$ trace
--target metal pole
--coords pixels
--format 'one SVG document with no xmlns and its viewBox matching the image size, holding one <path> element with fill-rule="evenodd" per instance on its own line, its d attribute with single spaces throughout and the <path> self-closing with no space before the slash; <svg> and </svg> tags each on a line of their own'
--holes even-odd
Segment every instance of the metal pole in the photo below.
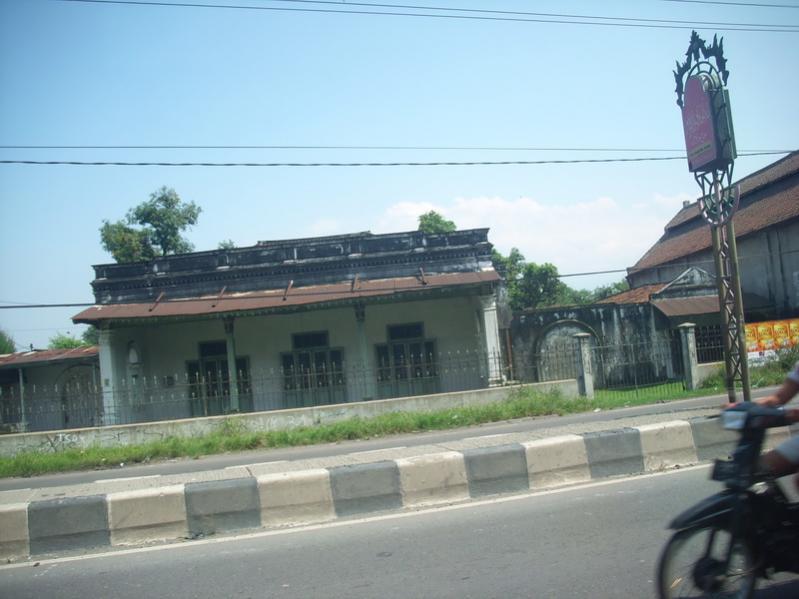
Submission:
<svg viewBox="0 0 799 599">
<path fill-rule="evenodd" d="M 738 328 L 733 332 L 736 336 L 733 340 L 737 346 L 737 351 L 739 372 L 738 373 L 742 388 L 744 401 L 751 401 L 751 395 L 748 366 L 748 357 L 746 349 L 745 324 L 743 302 L 738 264 L 737 245 L 734 228 L 733 220 L 731 217 L 726 226 L 726 231 L 729 248 L 729 260 L 731 283 L 734 301 L 735 322 Z"/>
</svg>

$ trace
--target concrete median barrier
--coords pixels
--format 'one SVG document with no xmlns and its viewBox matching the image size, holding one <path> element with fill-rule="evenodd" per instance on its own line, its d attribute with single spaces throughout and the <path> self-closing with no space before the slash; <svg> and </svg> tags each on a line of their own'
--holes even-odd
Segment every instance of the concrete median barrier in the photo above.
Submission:
<svg viewBox="0 0 799 599">
<path fill-rule="evenodd" d="M 132 545 L 156 541 L 184 538 L 189 536 L 184 485 L 173 485 L 172 486 L 113 493 L 107 495 L 109 527 L 112 545 Z"/>
<path fill-rule="evenodd" d="M 380 511 L 394 510 L 402 508 L 402 499 L 400 487 L 399 469 L 396 463 L 392 461 L 383 461 L 379 462 L 329 468 L 335 512 L 339 517 L 370 513 Z"/>
<path fill-rule="evenodd" d="M 468 478 L 470 495 L 476 497 L 493 494 L 516 492 L 529 489 L 529 480 L 524 446 L 518 444 L 463 450 Z"/>
<path fill-rule="evenodd" d="M 644 469 L 648 472 L 657 471 L 680 466 L 687 466 L 698 462 L 697 453 L 694 445 L 691 427 L 688 422 L 678 421 L 645 425 L 637 427 L 644 459 Z"/>
<path fill-rule="evenodd" d="M 261 475 L 256 478 L 261 508 L 261 522 L 264 527 L 317 523 L 331 520 L 336 517 L 329 473 L 327 469 L 313 469 L 311 470 Z"/>
<path fill-rule="evenodd" d="M 395 460 L 399 468 L 401 488 L 403 495 L 403 502 L 406 507 L 411 507 L 463 501 L 469 498 L 469 487 L 463 453 L 452 451 Z"/>
<path fill-rule="evenodd" d="M 86 496 L 82 497 L 68 497 L 30 503 L 28 510 L 28 524 L 31 554 L 39 554 L 110 546 L 110 533 L 105 496 Z"/>
<path fill-rule="evenodd" d="M 30 551 L 28 523 L 28 503 L 14 503 L 6 505 L 0 505 L 0 560 L 8 560 L 28 555 Z"/>
<path fill-rule="evenodd" d="M 611 430 L 590 429 L 579 434 L 554 428 L 551 434 L 521 433 L 470 438 L 444 444 L 387 449 L 280 463 L 266 463 L 221 470 L 151 478 L 131 479 L 66 487 L 0 492 L 0 558 L 8 560 L 58 553 L 164 541 L 238 531 L 326 522 L 341 518 L 451 503 L 492 495 L 521 492 L 690 465 L 729 455 L 738 434 L 723 429 L 716 419 L 650 420 Z M 771 447 L 791 434 L 788 428 L 770 431 L 768 443 Z"/>
<path fill-rule="evenodd" d="M 522 444 L 525 450 L 528 469 L 529 487 L 534 488 L 551 487 L 588 481 L 591 477 L 587 453 L 583 438 L 578 435 L 563 435 L 555 437 L 538 440 Z"/>
<path fill-rule="evenodd" d="M 259 527 L 261 522 L 261 509 L 256 480 L 252 478 L 237 479 L 192 483 L 185 485 L 185 494 L 188 528 L 190 536 L 208 535 L 223 532 Z"/>
</svg>

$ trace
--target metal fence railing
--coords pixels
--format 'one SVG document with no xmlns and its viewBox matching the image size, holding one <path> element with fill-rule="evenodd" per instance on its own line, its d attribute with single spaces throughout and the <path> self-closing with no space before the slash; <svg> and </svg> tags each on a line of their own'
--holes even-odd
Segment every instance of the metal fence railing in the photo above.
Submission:
<svg viewBox="0 0 799 599">
<path fill-rule="evenodd" d="M 176 373 L 137 377 L 122 381 L 112 389 L 105 389 L 90 381 L 60 385 L 0 386 L 0 432 L 51 430 L 221 415 L 230 413 L 275 410 L 477 389 L 510 379 L 500 354 L 490 356 L 478 351 L 461 351 L 452 353 L 398 356 L 370 365 L 325 361 L 289 368 L 240 370 L 236 374 L 236 384 L 232 386 L 227 370 L 207 369 L 191 373 Z"/>
<path fill-rule="evenodd" d="M 288 368 L 263 369 L 247 367 L 236 372 L 236 384 L 232 385 L 227 371 L 198 367 L 188 372 L 135 377 L 122 381 L 114 389 L 102 388 L 86 378 L 63 385 L 0 386 L 0 432 L 35 431 L 134 423 L 315 406 L 485 388 L 492 385 L 576 379 L 582 375 L 582 355 L 576 339 L 568 339 L 542 352 L 515 351 L 510 364 L 506 356 L 475 351 L 445 353 L 379 352 L 372 364 L 361 364 L 313 356 Z M 679 336 L 676 332 L 645 343 L 588 346 L 596 395 L 627 397 L 632 394 L 667 399 L 684 388 L 682 350 Z M 698 343 L 709 356 L 712 343 Z"/>
</svg>

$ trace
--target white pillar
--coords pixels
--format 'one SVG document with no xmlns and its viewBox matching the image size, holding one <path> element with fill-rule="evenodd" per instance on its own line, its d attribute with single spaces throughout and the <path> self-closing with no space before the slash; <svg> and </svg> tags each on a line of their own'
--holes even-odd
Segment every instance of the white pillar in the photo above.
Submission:
<svg viewBox="0 0 799 599">
<path fill-rule="evenodd" d="M 579 366 L 578 383 L 580 395 L 593 400 L 594 394 L 594 381 L 590 341 L 592 337 L 589 333 L 579 333 L 574 335 L 578 342 L 578 361 Z"/>
<path fill-rule="evenodd" d="M 355 306 L 356 333 L 357 337 L 359 354 L 359 363 L 352 372 L 356 376 L 361 375 L 363 382 L 363 396 L 356 399 L 363 400 L 377 399 L 377 386 L 376 382 L 377 374 L 376 370 L 373 366 L 372 353 L 370 350 L 365 327 L 365 306 L 361 304 Z"/>
<path fill-rule="evenodd" d="M 234 318 L 226 318 L 224 321 L 224 327 L 226 338 L 227 365 L 229 385 L 230 401 L 230 412 L 239 412 L 238 374 L 236 366 L 236 353 L 234 331 Z"/>
<path fill-rule="evenodd" d="M 103 411 L 102 425 L 110 425 L 119 423 L 119 398 L 117 392 L 118 379 L 113 345 L 114 337 L 113 331 L 108 329 L 99 329 L 99 357 Z"/>
<path fill-rule="evenodd" d="M 19 422 L 20 432 L 27 432 L 28 428 L 28 424 L 26 416 L 25 401 L 24 378 L 24 373 L 22 368 L 18 369 L 19 383 L 20 411 L 20 420 Z"/>
<path fill-rule="evenodd" d="M 680 331 L 682 350 L 684 378 L 686 390 L 696 390 L 699 386 L 697 350 L 695 336 L 695 323 L 683 323 L 677 327 Z"/>
<path fill-rule="evenodd" d="M 493 294 L 492 296 L 481 297 L 481 312 L 482 328 L 488 368 L 489 381 L 489 385 L 497 385 L 502 383 L 502 363 L 501 342 L 498 324 L 496 298 Z"/>
</svg>

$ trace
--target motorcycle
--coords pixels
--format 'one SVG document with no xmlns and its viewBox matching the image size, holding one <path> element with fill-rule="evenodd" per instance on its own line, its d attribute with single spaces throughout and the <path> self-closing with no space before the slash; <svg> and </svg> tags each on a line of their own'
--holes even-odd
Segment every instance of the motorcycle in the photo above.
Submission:
<svg viewBox="0 0 799 599">
<path fill-rule="evenodd" d="M 715 460 L 711 478 L 724 484 L 726 489 L 701 501 L 675 518 L 668 527 L 675 532 L 662 551 L 657 570 L 658 597 L 665 599 L 680 597 L 726 597 L 742 599 L 752 598 L 758 578 L 770 578 L 774 573 L 783 571 L 799 573 L 799 503 L 791 503 L 779 482 L 759 469 L 759 459 L 768 428 L 788 425 L 783 410 L 764 407 L 746 402 L 725 410 L 720 417 L 725 429 L 740 431 L 740 437 L 730 460 Z"/>
</svg>

